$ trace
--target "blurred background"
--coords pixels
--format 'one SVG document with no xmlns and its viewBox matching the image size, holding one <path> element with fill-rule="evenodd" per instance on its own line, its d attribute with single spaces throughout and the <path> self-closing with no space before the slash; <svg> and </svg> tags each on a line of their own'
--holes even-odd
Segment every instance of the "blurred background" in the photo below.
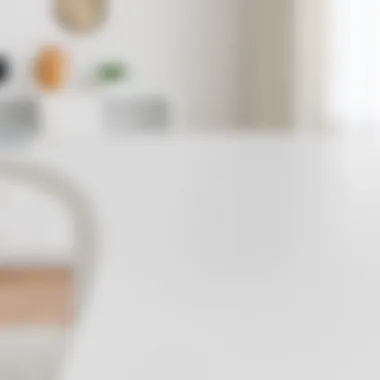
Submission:
<svg viewBox="0 0 380 380">
<path fill-rule="evenodd" d="M 306 132 L 376 131 L 380 120 L 380 1 L 371 0 L 1 0 L 0 5 L 0 146 L 21 137 L 53 137 L 9 155 L 1 148 L 0 183 L 0 380 L 15 379 L 55 379 L 73 328 L 78 305 L 72 301 L 85 285 L 98 252 L 107 288 L 107 304 L 97 304 L 99 317 L 76 361 L 82 363 L 87 347 L 94 347 L 82 374 L 73 367 L 71 379 L 110 377 L 150 379 L 177 361 L 178 372 L 161 378 L 179 379 L 184 368 L 202 366 L 193 378 L 205 373 L 203 346 L 212 353 L 217 375 L 206 379 L 234 378 L 238 367 L 241 379 L 284 377 L 283 358 L 292 357 L 300 379 L 325 363 L 327 370 L 317 378 L 327 378 L 335 352 L 348 352 L 342 367 L 348 374 L 362 376 L 363 369 L 377 368 L 377 355 L 367 355 L 355 341 L 347 350 L 347 339 L 356 325 L 360 341 L 363 326 L 369 326 L 368 335 L 375 345 L 379 314 L 370 310 L 366 274 L 373 274 L 374 301 L 378 296 L 378 232 L 380 151 L 377 146 L 313 145 L 317 138 L 303 145 L 291 138 L 261 140 L 248 133 L 219 142 L 188 138 L 187 132 L 274 132 L 274 136 Z M 96 345 L 90 340 L 103 330 L 106 341 L 124 335 L 108 333 L 108 326 L 128 332 L 132 325 L 132 337 L 118 342 L 130 348 L 130 368 L 121 355 L 120 367 L 114 365 L 114 344 Z M 170 132 L 186 139 L 113 139 L 108 146 L 102 138 L 115 132 L 130 136 L 129 132 Z M 161 359 L 144 350 L 167 343 L 172 338 L 172 351 Z M 352 357 L 374 357 L 372 365 L 359 363 L 357 373 L 351 370 Z M 348 315 L 353 317 L 346 330 L 337 328 Z M 296 295 L 287 311 L 285 292 Z M 235 356 L 229 375 L 222 366 Z M 181 302 L 190 309 L 183 314 L 177 307 Z M 100 369 L 93 364 L 111 356 Z M 82 144 L 96 136 L 101 138 L 94 144 Z M 163 322 L 149 320 L 162 312 Z M 227 336 L 223 347 L 215 337 Z M 316 352 L 327 335 L 326 348 Z M 21 166 L 7 165 L 16 157 Z M 155 307 L 146 311 L 140 306 L 145 303 Z M 79 138 L 60 144 L 67 136 Z M 199 341 L 191 326 L 198 326 Z M 188 354 L 182 340 L 192 348 Z M 264 363 L 262 375 L 255 372 Z"/>
<path fill-rule="evenodd" d="M 172 128 L 178 131 L 211 128 L 278 129 L 287 131 L 296 128 L 334 128 L 343 125 L 376 124 L 379 117 L 378 105 L 380 84 L 378 36 L 376 19 L 380 5 L 372 0 L 128 0 L 113 0 L 108 2 L 106 19 L 102 25 L 90 33 L 77 34 L 63 28 L 54 14 L 54 0 L 14 1 L 2 1 L 0 8 L 0 50 L 12 58 L 13 78 L 2 90 L 3 94 L 33 92 L 35 85 L 30 74 L 36 55 L 46 44 L 54 44 L 65 50 L 70 66 L 69 76 L 64 88 L 67 97 L 86 96 L 100 89 L 91 87 L 91 72 L 102 62 L 116 59 L 128 64 L 128 78 L 123 85 L 126 93 L 161 94 L 168 102 L 172 117 Z"/>
</svg>

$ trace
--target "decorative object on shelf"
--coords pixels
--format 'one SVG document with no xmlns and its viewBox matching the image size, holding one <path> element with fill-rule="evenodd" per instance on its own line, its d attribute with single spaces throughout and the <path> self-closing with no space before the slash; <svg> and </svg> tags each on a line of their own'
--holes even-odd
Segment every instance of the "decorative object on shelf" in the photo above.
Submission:
<svg viewBox="0 0 380 380">
<path fill-rule="evenodd" d="M 0 54 L 0 86 L 4 85 L 10 79 L 11 75 L 11 66 L 10 59 L 4 54 Z"/>
<path fill-rule="evenodd" d="M 56 0 L 56 12 L 58 20 L 68 29 L 75 32 L 84 32 L 93 30 L 100 26 L 106 18 L 107 10 L 107 0 Z"/>
<path fill-rule="evenodd" d="M 169 100 L 165 94 L 142 94 L 133 94 L 111 95 L 105 98 L 100 105 L 103 128 L 109 133 L 121 134 L 135 131 L 146 132 L 163 132 L 170 126 L 172 117 Z"/>
<path fill-rule="evenodd" d="M 97 69 L 96 76 L 98 80 L 101 84 L 113 84 L 120 83 L 127 79 L 128 75 L 128 69 L 127 65 L 121 62 L 113 62 L 109 61 L 111 62 L 106 62 L 99 65 Z"/>
<path fill-rule="evenodd" d="M 36 68 L 36 78 L 39 83 L 41 87 L 48 91 L 58 91 L 64 86 L 67 79 L 67 75 L 68 69 L 67 60 L 65 54 L 61 48 L 57 46 L 46 46 L 37 57 Z"/>
<path fill-rule="evenodd" d="M 40 132 L 40 108 L 37 100 L 32 97 L 13 97 L 6 94 L 0 101 L 0 147 L 4 142 L 5 144 L 12 143 L 27 142 L 35 138 L 37 138 Z"/>
</svg>

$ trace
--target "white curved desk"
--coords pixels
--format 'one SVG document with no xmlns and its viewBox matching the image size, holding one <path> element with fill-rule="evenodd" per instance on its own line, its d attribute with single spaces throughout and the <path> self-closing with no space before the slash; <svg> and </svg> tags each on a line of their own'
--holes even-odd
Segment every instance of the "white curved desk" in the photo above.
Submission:
<svg viewBox="0 0 380 380">
<path fill-rule="evenodd" d="M 45 149 L 30 149 L 25 155 L 57 167 L 75 177 L 95 202 L 102 232 L 93 296 L 88 301 L 74 341 L 74 349 L 67 358 L 62 380 L 104 379 L 163 380 L 246 380 L 311 379 L 338 380 L 377 379 L 380 375 L 378 360 L 380 352 L 380 146 L 377 142 L 323 141 L 315 142 L 285 139 L 217 137 L 161 140 L 135 138 L 126 143 L 89 144 L 88 148 L 53 145 Z"/>
</svg>

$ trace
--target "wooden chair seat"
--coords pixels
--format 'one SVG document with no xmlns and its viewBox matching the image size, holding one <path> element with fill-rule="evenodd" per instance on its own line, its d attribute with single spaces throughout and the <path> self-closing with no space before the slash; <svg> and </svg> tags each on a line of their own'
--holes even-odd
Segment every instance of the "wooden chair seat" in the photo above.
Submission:
<svg viewBox="0 0 380 380">
<path fill-rule="evenodd" d="M 65 268 L 45 269 L 0 269 L 0 328 L 8 326 L 43 325 L 69 326 L 73 321 L 73 309 L 74 275 L 73 270 Z"/>
</svg>

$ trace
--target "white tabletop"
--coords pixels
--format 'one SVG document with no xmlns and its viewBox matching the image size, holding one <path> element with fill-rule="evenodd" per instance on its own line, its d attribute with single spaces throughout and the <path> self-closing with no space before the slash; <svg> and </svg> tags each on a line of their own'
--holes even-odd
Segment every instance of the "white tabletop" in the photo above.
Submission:
<svg viewBox="0 0 380 380">
<path fill-rule="evenodd" d="M 379 379 L 378 359 L 380 352 L 380 145 L 372 141 L 351 142 L 331 141 L 297 141 L 289 139 L 205 137 L 179 140 L 141 139 L 89 149 L 71 148 L 69 160 L 64 147 L 26 153 L 41 161 L 45 160 L 76 178 L 96 204 L 101 230 L 100 249 L 92 296 L 88 301 L 62 376 L 62 380 L 106 379 L 161 380 L 245 380 L 312 379 L 336 380 Z"/>
</svg>

